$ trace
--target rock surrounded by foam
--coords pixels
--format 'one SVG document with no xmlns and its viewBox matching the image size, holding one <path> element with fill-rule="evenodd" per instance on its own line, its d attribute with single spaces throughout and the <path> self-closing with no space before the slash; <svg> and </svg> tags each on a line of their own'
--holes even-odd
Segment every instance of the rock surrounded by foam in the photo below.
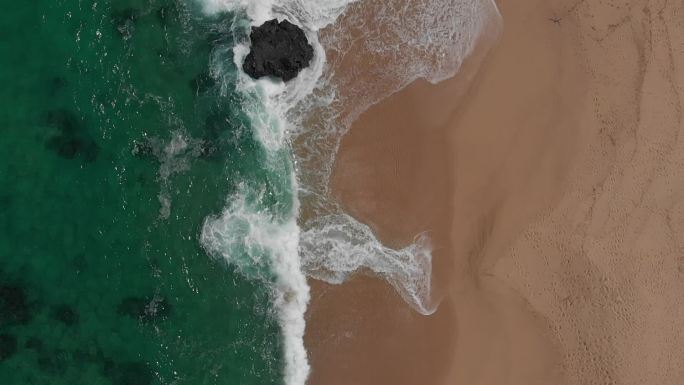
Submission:
<svg viewBox="0 0 684 385">
<path fill-rule="evenodd" d="M 286 20 L 279 22 L 275 18 L 257 27 L 253 27 L 250 35 L 251 43 L 251 49 L 244 62 L 243 69 L 247 74 L 256 79 L 266 76 L 280 78 L 285 81 L 290 80 L 297 76 L 300 71 L 308 66 L 313 57 L 313 48 L 309 43 L 302 29 Z"/>
</svg>

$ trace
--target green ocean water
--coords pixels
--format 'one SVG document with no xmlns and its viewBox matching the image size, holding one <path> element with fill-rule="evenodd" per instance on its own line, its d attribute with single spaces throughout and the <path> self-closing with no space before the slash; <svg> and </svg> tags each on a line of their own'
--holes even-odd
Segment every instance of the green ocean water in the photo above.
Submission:
<svg viewBox="0 0 684 385">
<path fill-rule="evenodd" d="M 210 59 L 217 48 L 232 46 L 235 15 L 204 16 L 196 3 L 167 0 L 39 0 L 24 2 L 4 2 L 0 16 L 0 249 L 0 384 L 142 384 L 280 384 L 283 367 L 281 335 L 268 292 L 261 282 L 247 280 L 229 265 L 207 256 L 198 239 L 206 216 L 219 213 L 241 182 L 276 190 L 263 151 L 240 107 L 242 100 L 231 81 L 232 61 L 227 57 L 221 74 L 210 73 Z M 271 204 L 277 207 L 280 194 L 267 194 L 273 197 Z"/>
</svg>

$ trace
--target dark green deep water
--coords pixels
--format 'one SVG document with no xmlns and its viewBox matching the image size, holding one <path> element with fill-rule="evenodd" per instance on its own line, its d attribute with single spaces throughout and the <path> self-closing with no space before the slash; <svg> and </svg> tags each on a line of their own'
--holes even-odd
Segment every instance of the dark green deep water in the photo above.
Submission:
<svg viewBox="0 0 684 385">
<path fill-rule="evenodd" d="M 224 263 L 209 258 L 198 241 L 204 218 L 219 212 L 240 181 L 258 181 L 268 177 L 262 165 L 264 155 L 240 109 L 240 98 L 229 81 L 232 62 L 226 59 L 225 76 L 216 78 L 208 74 L 212 49 L 231 46 L 233 15 L 205 16 L 196 3 L 167 0 L 37 0 L 22 2 L 3 0 L 0 25 L 0 385 L 49 384 L 280 384 L 282 367 L 280 333 L 265 287 L 246 280 Z M 174 138 L 183 138 L 189 146 L 175 153 L 165 152 Z M 166 216 L 159 196 L 172 202 Z"/>
</svg>

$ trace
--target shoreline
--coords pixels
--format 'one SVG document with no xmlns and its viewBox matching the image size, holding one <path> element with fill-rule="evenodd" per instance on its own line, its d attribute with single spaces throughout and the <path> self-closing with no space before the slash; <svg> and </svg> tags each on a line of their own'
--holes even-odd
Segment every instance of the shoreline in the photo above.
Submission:
<svg viewBox="0 0 684 385">
<path fill-rule="evenodd" d="M 532 52 L 540 47 L 539 36 L 528 33 L 522 43 L 510 37 L 531 26 L 524 16 L 525 10 L 538 18 L 537 28 L 544 30 L 555 26 L 547 20 L 548 8 L 538 1 L 528 0 L 523 12 L 508 4 L 503 6 L 504 32 L 488 55 L 476 54 L 469 58 L 457 76 L 434 85 L 422 80 L 415 81 L 404 89 L 373 105 L 357 119 L 342 140 L 330 184 L 332 194 L 352 216 L 371 226 L 380 240 L 393 247 L 407 246 L 417 234 L 427 232 L 433 244 L 433 298 L 442 303 L 434 315 L 423 316 L 410 309 L 387 283 L 375 278 L 358 274 L 342 285 L 334 286 L 311 280 L 312 298 L 307 315 L 307 333 L 305 340 L 313 368 L 309 384 L 391 384 L 399 385 L 455 383 L 476 384 L 505 379 L 486 374 L 512 359 L 525 369 L 511 369 L 510 384 L 527 384 L 529 370 L 544 383 L 558 380 L 557 353 L 553 341 L 548 340 L 546 324 L 513 291 L 487 280 L 484 254 L 497 242 L 505 245 L 507 237 L 513 239 L 522 224 L 543 211 L 555 197 L 556 191 L 544 191 L 527 213 L 507 214 L 501 191 L 516 184 L 499 173 L 496 168 L 508 166 L 504 156 L 489 161 L 488 156 L 505 154 L 509 138 L 496 131 L 515 116 L 516 95 L 509 87 L 528 81 L 535 88 L 519 99 L 523 103 L 533 97 L 545 97 L 554 80 L 561 54 L 550 53 L 542 58 L 545 81 L 538 81 L 539 67 L 533 71 L 516 61 L 513 51 Z M 530 168 L 530 159 L 523 154 L 531 148 L 519 148 L 518 162 L 507 167 Z M 517 131 L 534 139 L 544 127 L 539 124 L 528 130 L 521 128 Z M 504 236 L 490 237 L 500 224 L 514 228 Z M 510 220 L 493 221 L 500 211 Z M 509 352 L 491 356 L 493 352 L 501 349 Z M 524 358 L 538 363 L 531 365 L 520 361 Z M 496 118 L 491 110 L 503 112 Z M 537 184 L 549 183 L 549 178 Z"/>
<path fill-rule="evenodd" d="M 682 130 L 684 54 L 675 48 L 684 43 L 683 4 L 619 3 L 526 0 L 515 4 L 499 3 L 504 22 L 503 34 L 460 100 L 438 95 L 459 77 L 432 86 L 419 81 L 375 105 L 359 117 L 342 140 L 331 182 L 332 193 L 354 217 L 372 226 L 378 237 L 391 246 L 403 246 L 419 232 L 428 231 L 435 242 L 434 269 L 441 306 L 435 314 L 424 317 L 412 311 L 384 281 L 359 274 L 337 287 L 310 280 L 312 291 L 305 341 L 312 362 L 311 385 L 509 384 L 513 385 L 614 383 L 679 384 L 684 378 L 679 360 L 684 354 L 684 319 L 681 251 L 684 244 L 684 145 L 678 139 Z M 432 119 L 445 111 L 446 120 Z"/>
</svg>

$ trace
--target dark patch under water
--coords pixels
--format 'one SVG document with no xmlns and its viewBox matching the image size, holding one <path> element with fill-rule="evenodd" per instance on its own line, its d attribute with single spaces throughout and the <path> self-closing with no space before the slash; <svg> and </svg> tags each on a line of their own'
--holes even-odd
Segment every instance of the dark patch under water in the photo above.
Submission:
<svg viewBox="0 0 684 385">
<path fill-rule="evenodd" d="M 79 317 L 75 310 L 70 306 L 66 304 L 59 304 L 61 305 L 54 306 L 51 313 L 52 318 L 60 322 L 69 327 L 76 325 L 79 321 Z"/>
<path fill-rule="evenodd" d="M 35 337 L 31 337 L 26 340 L 24 347 L 27 349 L 37 350 L 41 350 L 43 347 L 43 341 L 39 338 Z"/>
<path fill-rule="evenodd" d="M 16 337 L 10 334 L 2 333 L 0 336 L 0 362 L 1 362 L 10 358 L 17 352 L 17 341 Z"/>
<path fill-rule="evenodd" d="M 52 97 L 56 96 L 59 92 L 61 92 L 68 84 L 68 82 L 66 78 L 61 76 L 57 76 L 52 78 L 49 82 L 48 89 L 49 87 L 49 95 Z"/>
<path fill-rule="evenodd" d="M 46 115 L 46 124 L 55 128 L 59 131 L 58 135 L 51 136 L 46 142 L 46 147 L 51 150 L 64 159 L 73 159 L 78 156 L 82 158 L 85 163 L 93 163 L 97 158 L 99 148 L 96 142 L 89 136 L 85 127 L 81 119 L 72 111 L 65 109 L 50 110 Z"/>
<path fill-rule="evenodd" d="M 23 324 L 28 323 L 32 317 L 31 309 L 25 290 L 19 286 L 4 284 L 0 284 L 0 326 Z"/>
</svg>

